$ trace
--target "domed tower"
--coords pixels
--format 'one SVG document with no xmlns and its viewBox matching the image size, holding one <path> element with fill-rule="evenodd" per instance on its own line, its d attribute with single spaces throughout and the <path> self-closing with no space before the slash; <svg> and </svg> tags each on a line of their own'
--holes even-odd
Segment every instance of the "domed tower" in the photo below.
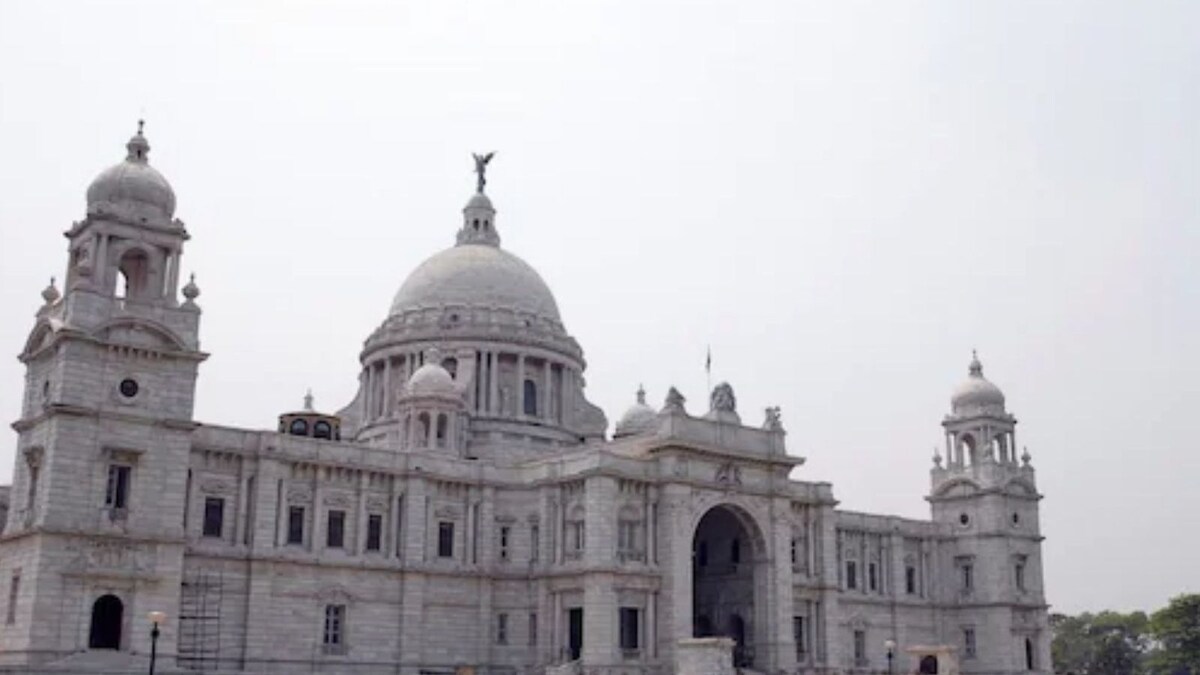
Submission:
<svg viewBox="0 0 1200 675">
<path fill-rule="evenodd" d="M 440 367 L 449 374 L 463 398 L 462 440 L 465 452 L 473 456 L 515 460 L 604 437 L 607 423 L 602 412 L 583 397 L 585 361 L 579 345 L 565 330 L 553 294 L 535 270 L 521 258 L 503 249 L 496 225 L 496 210 L 484 189 L 484 172 L 491 155 L 475 158 L 480 181 L 465 207 L 454 245 L 422 262 L 401 285 L 386 319 L 367 340 L 360 357 L 363 367 L 356 399 L 341 412 L 346 436 L 375 445 L 400 448 L 409 446 L 399 407 L 404 386 L 426 362 L 427 355 L 436 348 Z"/>
<path fill-rule="evenodd" d="M 413 450 L 444 450 L 457 455 L 464 450 L 461 437 L 465 407 L 464 392 L 449 373 L 440 363 L 436 349 L 427 355 L 427 362 L 416 370 L 403 387 L 400 393 L 397 413 L 402 422 L 401 447 Z"/>
<path fill-rule="evenodd" d="M 619 439 L 630 436 L 652 433 L 658 428 L 657 412 L 646 403 L 646 394 L 644 388 L 639 387 L 634 404 L 629 407 L 618 421 L 614 430 L 614 439 Z"/>
<path fill-rule="evenodd" d="M 1016 418 L 1007 411 L 1002 390 L 984 377 L 982 364 L 973 353 L 966 381 L 956 388 L 951 399 L 951 413 L 944 418 L 946 457 L 935 451 L 929 499 L 933 518 L 947 536 L 936 561 L 943 581 L 937 590 L 946 606 L 946 642 L 958 646 L 963 672 L 1050 671 L 1047 613 L 1042 584 L 1041 543 L 1038 504 L 1040 500 L 1028 452 L 1017 458 L 1015 435 Z"/>
<path fill-rule="evenodd" d="M 149 164 L 150 145 L 139 122 L 136 134 L 128 141 L 124 160 L 100 173 L 87 190 L 85 217 L 69 228 L 66 282 L 61 294 L 52 286 L 43 293 L 44 304 L 19 358 L 26 367 L 26 393 L 20 419 L 13 425 L 19 435 L 13 487 L 14 503 L 5 527 L 7 560 L 19 560 L 27 580 L 60 575 L 63 565 L 103 548 L 139 552 L 109 563 L 119 569 L 97 570 L 86 562 L 74 567 L 79 581 L 57 598 L 32 593 L 36 584 L 12 585 L 21 614 L 2 648 L 15 660 L 88 646 L 63 642 L 38 627 L 77 623 L 80 612 L 107 617 L 92 641 L 146 651 L 147 640 L 140 631 L 123 637 L 126 624 L 113 620 L 112 608 L 136 617 L 151 607 L 177 616 L 178 591 L 184 539 L 185 483 L 190 454 L 194 395 L 199 364 L 207 357 L 199 347 L 199 287 L 189 281 L 178 298 L 181 256 L 189 233 L 175 216 L 175 194 L 166 179 Z M 159 572 L 153 584 L 112 585 L 107 593 L 102 578 L 136 577 L 141 559 L 154 560 Z"/>
</svg>

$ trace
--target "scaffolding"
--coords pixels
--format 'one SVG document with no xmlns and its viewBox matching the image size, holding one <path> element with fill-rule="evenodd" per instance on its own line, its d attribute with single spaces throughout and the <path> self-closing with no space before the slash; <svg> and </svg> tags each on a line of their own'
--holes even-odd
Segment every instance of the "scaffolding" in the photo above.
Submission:
<svg viewBox="0 0 1200 675">
<path fill-rule="evenodd" d="M 197 671 L 214 670 L 219 667 L 220 647 L 220 617 L 222 590 L 222 575 L 220 570 L 198 570 L 186 576 L 182 582 L 179 621 L 178 662 L 181 667 Z"/>
</svg>

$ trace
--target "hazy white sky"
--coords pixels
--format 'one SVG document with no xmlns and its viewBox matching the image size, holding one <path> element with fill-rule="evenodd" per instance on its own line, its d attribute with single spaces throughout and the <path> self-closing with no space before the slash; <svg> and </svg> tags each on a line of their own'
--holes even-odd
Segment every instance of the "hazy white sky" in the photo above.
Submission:
<svg viewBox="0 0 1200 675">
<path fill-rule="evenodd" d="M 655 403 L 675 384 L 698 413 L 705 407 L 704 347 L 712 345 L 714 379 L 733 383 L 744 418 L 757 424 L 765 404 L 782 405 L 791 451 L 809 458 L 796 477 L 831 482 L 844 508 L 926 517 L 929 462 L 950 397 L 977 346 L 989 377 L 1005 390 L 1042 487 L 1048 598 L 1056 610 L 1155 608 L 1180 591 L 1200 591 L 1200 452 L 1191 418 L 1200 408 L 1200 191 L 1200 4 L 1173 2 L 621 2 L 52 3 L 4 1 L 0 11 L 0 354 L 0 417 L 16 420 L 24 374 L 16 360 L 49 277 L 66 269 L 64 230 L 83 215 L 83 192 L 96 173 L 124 157 L 124 143 L 143 114 L 155 164 L 172 182 L 192 237 L 183 260 L 202 288 L 204 363 L 198 390 L 198 420 L 267 429 L 312 386 L 320 408 L 335 410 L 353 397 L 362 342 L 384 317 L 396 288 L 422 259 L 452 243 L 462 206 L 472 190 L 470 151 L 498 150 L 488 178 L 504 246 L 534 264 L 554 290 L 566 323 L 588 355 L 588 394 L 615 420 L 643 382 Z M 16 435 L 0 443 L 0 479 L 9 480 Z"/>
</svg>

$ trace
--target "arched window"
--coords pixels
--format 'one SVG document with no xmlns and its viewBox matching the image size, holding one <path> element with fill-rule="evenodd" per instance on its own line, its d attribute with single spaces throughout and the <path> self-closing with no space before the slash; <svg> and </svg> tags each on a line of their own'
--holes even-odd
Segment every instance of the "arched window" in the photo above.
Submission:
<svg viewBox="0 0 1200 675">
<path fill-rule="evenodd" d="M 436 444 L 438 448 L 443 448 L 447 446 L 448 424 L 448 417 L 444 414 L 439 414 L 437 417 L 436 430 Z"/>
<path fill-rule="evenodd" d="M 523 409 L 523 413 L 528 416 L 536 416 L 538 411 L 537 398 L 537 387 L 533 380 L 526 379 L 523 386 L 524 400 Z"/>
<path fill-rule="evenodd" d="M 422 413 L 418 416 L 417 437 L 416 441 L 418 447 L 429 447 L 430 441 L 430 416 L 426 413 Z"/>
<path fill-rule="evenodd" d="M 122 627 L 123 621 L 123 602 L 114 595 L 108 594 L 97 599 L 93 605 L 89 638 L 89 649 L 107 649 L 116 650 L 120 649 Z"/>
<path fill-rule="evenodd" d="M 126 298 L 136 298 L 144 296 L 148 290 L 149 258 L 145 252 L 140 249 L 131 249 L 121 256 L 118 266 L 119 276 L 116 296 Z"/>
<path fill-rule="evenodd" d="M 964 466 L 974 465 L 976 461 L 975 450 L 976 443 L 974 437 L 970 434 L 963 434 L 960 441 L 960 464 Z"/>
<path fill-rule="evenodd" d="M 314 438 L 323 439 L 330 439 L 332 436 L 332 430 L 331 425 L 327 422 L 322 420 L 315 423 L 313 427 L 313 434 Z"/>
<path fill-rule="evenodd" d="M 308 425 L 306 420 L 302 419 L 296 419 L 291 422 L 289 429 L 290 435 L 304 436 L 308 436 Z"/>
<path fill-rule="evenodd" d="M 938 661 L 936 655 L 926 655 L 920 659 L 918 672 L 922 675 L 938 675 Z"/>
</svg>

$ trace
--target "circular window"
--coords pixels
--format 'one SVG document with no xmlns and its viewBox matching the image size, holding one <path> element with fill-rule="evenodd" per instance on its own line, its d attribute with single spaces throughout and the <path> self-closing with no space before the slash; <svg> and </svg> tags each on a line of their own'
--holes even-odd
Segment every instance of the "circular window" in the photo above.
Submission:
<svg viewBox="0 0 1200 675">
<path fill-rule="evenodd" d="M 139 393 L 139 385 L 135 380 L 128 378 L 121 380 L 119 386 L 119 390 L 122 395 L 127 398 L 133 398 Z"/>
<path fill-rule="evenodd" d="M 969 515 L 965 513 L 962 513 L 959 518 L 960 524 L 964 526 L 968 525 L 970 521 Z"/>
</svg>

